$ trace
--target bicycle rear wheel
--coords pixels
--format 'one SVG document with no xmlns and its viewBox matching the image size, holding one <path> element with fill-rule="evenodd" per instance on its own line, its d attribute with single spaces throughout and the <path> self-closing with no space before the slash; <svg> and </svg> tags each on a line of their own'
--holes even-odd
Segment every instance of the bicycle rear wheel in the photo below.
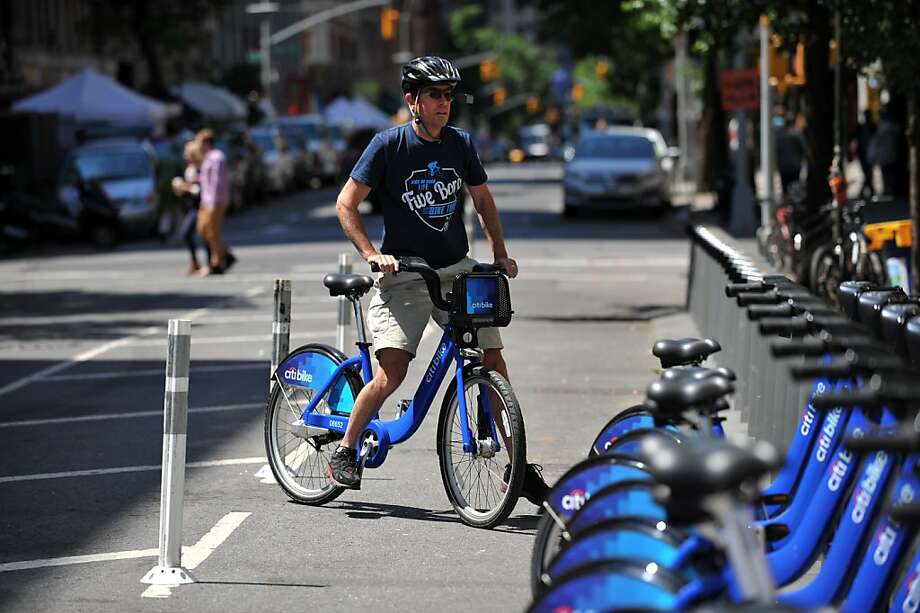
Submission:
<svg viewBox="0 0 920 613">
<path fill-rule="evenodd" d="M 464 380 L 464 392 L 470 429 L 477 438 L 476 451 L 464 452 L 457 389 L 455 382 L 446 392 L 439 417 L 437 447 L 442 479 L 448 498 L 463 523 L 474 527 L 491 528 L 505 520 L 516 505 L 523 482 L 526 459 L 526 445 L 522 413 L 510 385 L 498 372 L 478 367 L 468 370 Z M 483 406 L 490 406 L 499 441 L 495 440 Z M 495 451 L 495 442 L 501 445 L 501 451 Z"/>
<path fill-rule="evenodd" d="M 269 464 L 277 482 L 291 499 L 304 504 L 319 505 L 329 502 L 341 494 L 343 490 L 329 482 L 325 470 L 330 457 L 342 435 L 328 431 L 309 432 L 299 420 L 318 390 L 311 385 L 322 386 L 345 356 L 333 348 L 322 345 L 305 345 L 295 350 L 283 360 L 274 377 L 275 386 L 266 409 L 264 432 L 266 452 Z M 323 399 L 318 402 L 315 411 L 326 414 L 335 413 L 347 416 L 363 384 L 352 371 L 346 371 Z"/>
</svg>

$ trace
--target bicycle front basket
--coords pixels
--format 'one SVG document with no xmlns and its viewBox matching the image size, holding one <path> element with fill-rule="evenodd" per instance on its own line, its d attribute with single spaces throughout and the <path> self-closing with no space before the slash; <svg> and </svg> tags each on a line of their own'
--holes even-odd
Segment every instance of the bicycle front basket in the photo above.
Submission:
<svg viewBox="0 0 920 613">
<path fill-rule="evenodd" d="M 452 292 L 452 306 L 450 314 L 450 322 L 455 328 L 505 327 L 510 323 L 512 313 L 508 280 L 504 275 L 497 273 L 464 272 L 457 275 L 453 283 Z"/>
</svg>

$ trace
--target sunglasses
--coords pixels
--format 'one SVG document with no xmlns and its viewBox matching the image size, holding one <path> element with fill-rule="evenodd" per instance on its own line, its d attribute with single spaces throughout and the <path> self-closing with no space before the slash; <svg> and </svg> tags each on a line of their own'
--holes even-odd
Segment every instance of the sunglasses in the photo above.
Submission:
<svg viewBox="0 0 920 613">
<path fill-rule="evenodd" d="M 447 102 L 451 102 L 456 99 L 456 95 L 454 94 L 452 90 L 445 90 L 432 88 L 430 89 L 424 90 L 427 94 L 432 100 L 440 100 L 443 96 Z"/>
</svg>

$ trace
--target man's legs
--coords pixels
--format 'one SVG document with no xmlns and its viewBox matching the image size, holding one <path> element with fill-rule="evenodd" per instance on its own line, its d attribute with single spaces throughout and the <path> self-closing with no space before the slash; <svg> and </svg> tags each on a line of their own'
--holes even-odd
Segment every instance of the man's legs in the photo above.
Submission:
<svg viewBox="0 0 920 613">
<path fill-rule="evenodd" d="M 379 367 L 373 379 L 359 393 L 355 401 L 344 437 L 340 444 L 345 447 L 356 448 L 358 438 L 364 431 L 367 425 L 385 401 L 399 386 L 405 378 L 411 354 L 403 350 L 392 348 L 385 348 L 377 352 L 378 363 Z"/>
<path fill-rule="evenodd" d="M 225 269 L 225 256 L 226 248 L 223 239 L 223 220 L 227 209 L 227 205 L 217 204 L 213 210 L 212 215 L 212 231 L 211 254 L 211 267 L 221 270 Z"/>
<path fill-rule="evenodd" d="M 356 446 L 367 425 L 385 401 L 399 386 L 405 377 L 411 354 L 404 350 L 392 348 L 383 348 L 377 352 L 379 367 L 374 377 L 359 393 L 355 401 L 344 437 L 330 459 L 327 469 L 327 475 L 334 484 L 351 489 L 360 489 L 360 476 L 358 472 L 357 451 Z"/>
<path fill-rule="evenodd" d="M 547 495 L 549 488 L 542 477 L 542 466 L 529 463 L 525 465 L 524 482 L 521 493 L 534 505 L 541 506 Z M 483 364 L 485 368 L 499 372 L 504 378 L 510 382 L 506 363 L 503 358 L 502 349 L 485 349 L 483 357 Z M 511 447 L 511 442 L 508 435 L 505 431 L 501 420 L 495 418 L 496 428 L 503 439 L 505 447 L 510 459 Z M 502 406 L 501 400 L 492 393 L 492 409 Z"/>
</svg>

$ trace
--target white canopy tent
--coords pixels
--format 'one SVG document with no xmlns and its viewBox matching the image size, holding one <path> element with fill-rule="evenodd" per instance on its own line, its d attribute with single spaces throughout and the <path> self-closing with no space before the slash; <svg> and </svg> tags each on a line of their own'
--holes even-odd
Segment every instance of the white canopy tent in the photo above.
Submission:
<svg viewBox="0 0 920 613">
<path fill-rule="evenodd" d="M 197 82 L 186 82 L 172 89 L 172 93 L 190 107 L 202 115 L 213 120 L 222 121 L 245 120 L 247 113 L 247 109 L 245 103 L 235 95 L 226 89 L 205 83 Z"/>
<path fill-rule="evenodd" d="M 71 115 L 80 123 L 100 122 L 157 124 L 176 112 L 171 106 L 140 94 L 91 69 L 84 70 L 43 92 L 21 100 L 12 105 L 12 110 L 20 112 L 44 112 Z"/>
<path fill-rule="evenodd" d="M 327 106 L 323 113 L 326 123 L 342 125 L 349 129 L 360 129 L 364 128 L 383 129 L 392 126 L 391 118 L 382 111 L 359 96 L 350 100 L 344 96 L 336 99 Z"/>
</svg>

